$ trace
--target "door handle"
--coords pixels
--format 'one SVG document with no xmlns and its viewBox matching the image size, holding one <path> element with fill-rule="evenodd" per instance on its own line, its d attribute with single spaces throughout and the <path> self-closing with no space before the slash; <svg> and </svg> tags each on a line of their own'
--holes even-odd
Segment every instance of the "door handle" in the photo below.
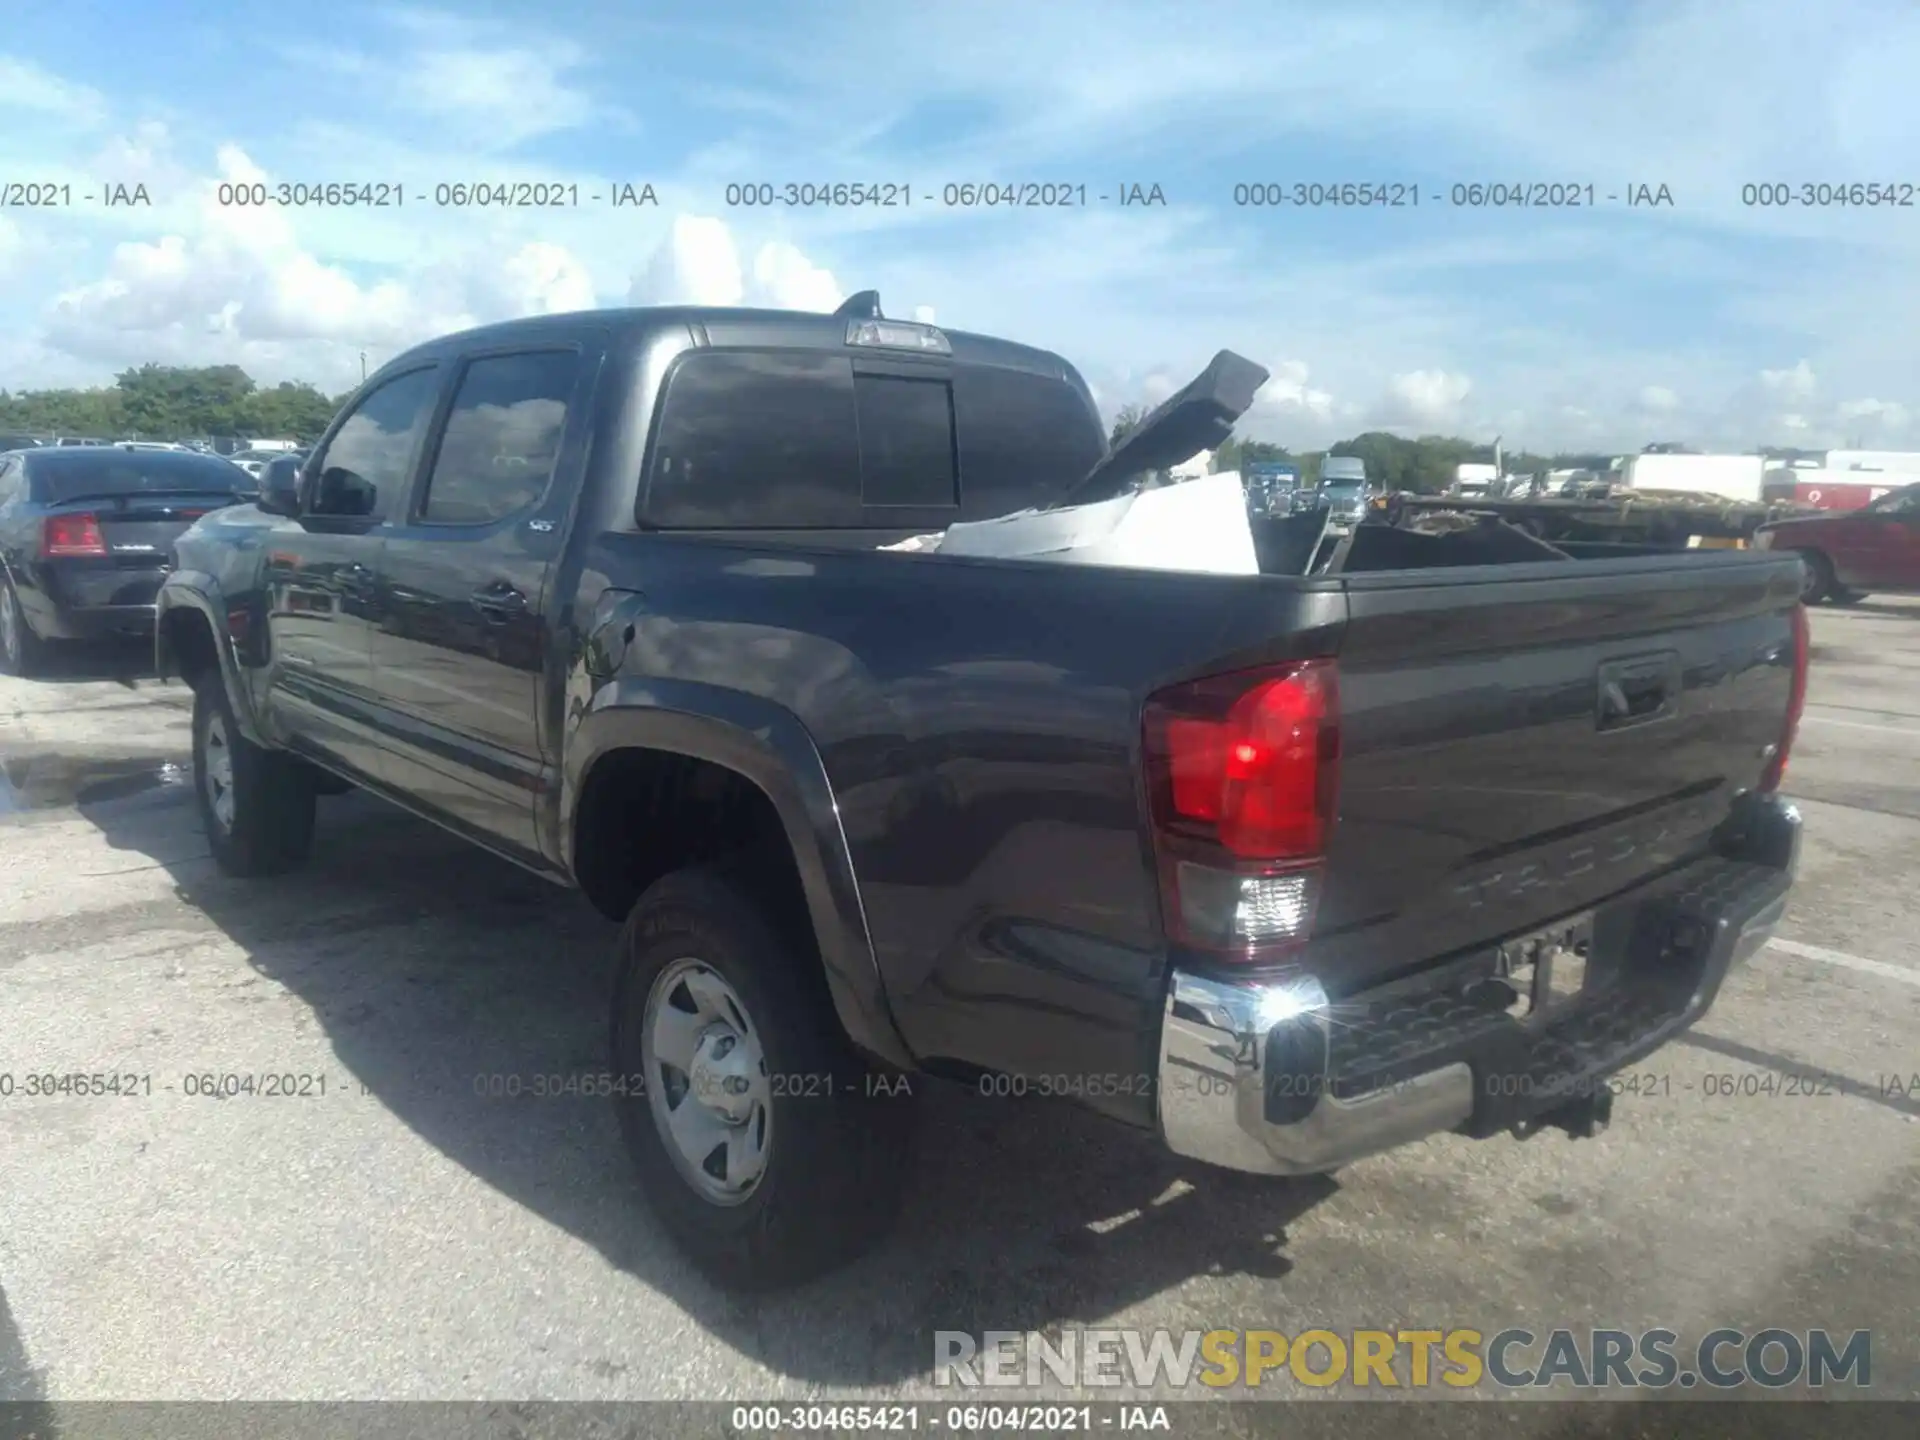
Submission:
<svg viewBox="0 0 1920 1440">
<path fill-rule="evenodd" d="M 524 614 L 527 608 L 527 597 L 520 591 L 504 584 L 485 586 L 472 595 L 470 604 L 493 623 L 503 623 L 510 618 Z"/>
</svg>

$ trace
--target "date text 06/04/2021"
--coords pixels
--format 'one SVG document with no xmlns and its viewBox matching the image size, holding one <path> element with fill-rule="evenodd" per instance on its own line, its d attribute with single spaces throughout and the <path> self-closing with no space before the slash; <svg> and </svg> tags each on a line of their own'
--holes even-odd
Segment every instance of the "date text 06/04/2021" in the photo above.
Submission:
<svg viewBox="0 0 1920 1440">
<path fill-rule="evenodd" d="M 918 205 L 949 209 L 1083 209 L 1096 205 L 1165 208 L 1169 202 L 1164 186 L 1158 181 L 1110 181 L 1104 183 L 1063 178 L 1044 180 L 979 180 L 921 184 L 905 180 L 869 182 L 818 182 L 768 181 L 728 183 L 721 198 L 728 208 L 856 208 L 905 209 Z"/>
<path fill-rule="evenodd" d="M 1601 186 L 1577 180 L 1457 182 L 1439 187 L 1412 181 L 1297 181 L 1269 179 L 1236 183 L 1230 192 L 1233 205 L 1245 209 L 1418 209 L 1422 207 L 1464 209 L 1587 209 L 1602 205 L 1671 209 L 1676 202 L 1671 187 L 1663 182 L 1635 182 Z"/>
<path fill-rule="evenodd" d="M 658 207 L 661 201 L 654 185 L 643 180 L 582 182 L 565 179 L 497 181 L 480 178 L 412 185 L 396 180 L 360 180 L 304 182 L 222 182 L 215 187 L 215 203 L 224 208 L 253 209 L 402 209 L 410 204 L 441 209 L 578 209 L 585 205 L 617 209 Z"/>
</svg>

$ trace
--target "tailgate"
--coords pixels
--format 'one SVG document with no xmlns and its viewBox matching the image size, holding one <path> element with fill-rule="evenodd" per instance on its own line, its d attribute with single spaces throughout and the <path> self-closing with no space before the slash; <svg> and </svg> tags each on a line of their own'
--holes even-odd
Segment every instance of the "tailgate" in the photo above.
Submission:
<svg viewBox="0 0 1920 1440">
<path fill-rule="evenodd" d="M 1341 746 L 1339 808 L 1311 958 L 1331 989 L 1345 993 L 1581 910 L 1703 852 L 1736 793 L 1755 786 L 1783 729 L 1792 687 L 1792 625 L 1799 571 L 1795 559 L 1711 554 L 1538 566 L 1399 573 L 1349 576 L 1350 619 L 1339 651 Z"/>
</svg>

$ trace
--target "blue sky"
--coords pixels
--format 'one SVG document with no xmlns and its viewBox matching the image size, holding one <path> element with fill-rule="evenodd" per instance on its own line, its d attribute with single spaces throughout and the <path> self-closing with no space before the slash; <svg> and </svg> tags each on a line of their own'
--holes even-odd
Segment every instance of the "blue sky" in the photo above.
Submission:
<svg viewBox="0 0 1920 1440">
<path fill-rule="evenodd" d="M 152 209 L 0 209 L 0 387 L 96 383 L 138 362 L 241 363 L 260 379 L 305 378 L 335 388 L 402 346 L 447 328 L 535 310 L 677 299 L 818 306 L 874 286 L 889 309 L 1052 346 L 1081 366 L 1106 406 L 1158 398 L 1225 345 L 1274 371 L 1249 430 L 1304 446 L 1377 426 L 1459 433 L 1545 448 L 1910 441 L 1920 387 L 1913 337 L 1920 317 L 1920 10 L 1903 3 L 1354 4 L 1106 3 L 504 4 L 477 11 L 366 7 L 77 0 L 0 34 L 0 181 L 145 182 Z M 653 183 L 658 209 L 465 210 L 415 203 L 441 182 Z M 1161 186 L 1165 207 L 954 210 L 922 198 L 967 181 Z M 399 180 L 410 197 L 400 211 L 244 211 L 218 204 L 219 181 Z M 908 181 L 915 203 L 895 211 L 727 207 L 728 182 Z M 1237 208 L 1236 183 L 1413 182 L 1420 205 L 1395 209 Z M 1911 209 L 1755 208 L 1741 204 L 1742 185 L 1766 181 L 1913 183 Z M 1456 182 L 1592 184 L 1593 209 L 1475 209 L 1445 203 Z M 1638 184 L 1669 187 L 1672 206 L 1638 210 L 1605 198 Z"/>
</svg>

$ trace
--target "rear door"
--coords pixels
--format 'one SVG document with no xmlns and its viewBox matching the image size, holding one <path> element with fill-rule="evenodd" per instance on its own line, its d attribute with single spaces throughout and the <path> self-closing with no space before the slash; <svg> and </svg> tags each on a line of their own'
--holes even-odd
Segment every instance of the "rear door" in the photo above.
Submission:
<svg viewBox="0 0 1920 1440">
<path fill-rule="evenodd" d="M 1737 791 L 1754 788 L 1783 729 L 1792 677 L 1791 612 L 1798 599 L 1793 560 L 1728 555 L 1348 576 L 1350 620 L 1339 647 L 1341 730 L 1339 807 L 1315 947 L 1328 972 L 1355 986 L 1573 914 L 1703 851 Z"/>
<path fill-rule="evenodd" d="M 287 741 L 377 780 L 385 775 L 371 660 L 374 587 L 380 548 L 393 516 L 401 511 L 444 377 L 442 365 L 429 363 L 386 378 L 358 398 L 338 419 L 304 470 L 302 514 L 276 524 L 269 533 L 264 573 L 269 605 L 272 707 Z"/>
<path fill-rule="evenodd" d="M 560 551 L 575 487 L 555 480 L 579 475 L 590 437 L 592 394 L 605 341 L 598 335 L 578 345 L 476 353 L 464 358 L 412 503 L 388 530 L 379 563 L 373 662 L 395 785 L 454 824 L 529 855 L 536 853 L 535 806 L 553 771 L 538 727 L 539 699 L 550 648 L 549 572 Z"/>
<path fill-rule="evenodd" d="M 1851 569 L 1860 588 L 1878 591 L 1920 591 L 1920 485 L 1889 494 L 1848 524 L 1860 531 L 1856 555 Z"/>
<path fill-rule="evenodd" d="M 1863 586 L 1874 567 L 1875 523 L 1868 510 L 1861 509 L 1810 525 L 1806 548 L 1819 549 L 1831 561 L 1837 578 L 1842 586 Z"/>
</svg>

